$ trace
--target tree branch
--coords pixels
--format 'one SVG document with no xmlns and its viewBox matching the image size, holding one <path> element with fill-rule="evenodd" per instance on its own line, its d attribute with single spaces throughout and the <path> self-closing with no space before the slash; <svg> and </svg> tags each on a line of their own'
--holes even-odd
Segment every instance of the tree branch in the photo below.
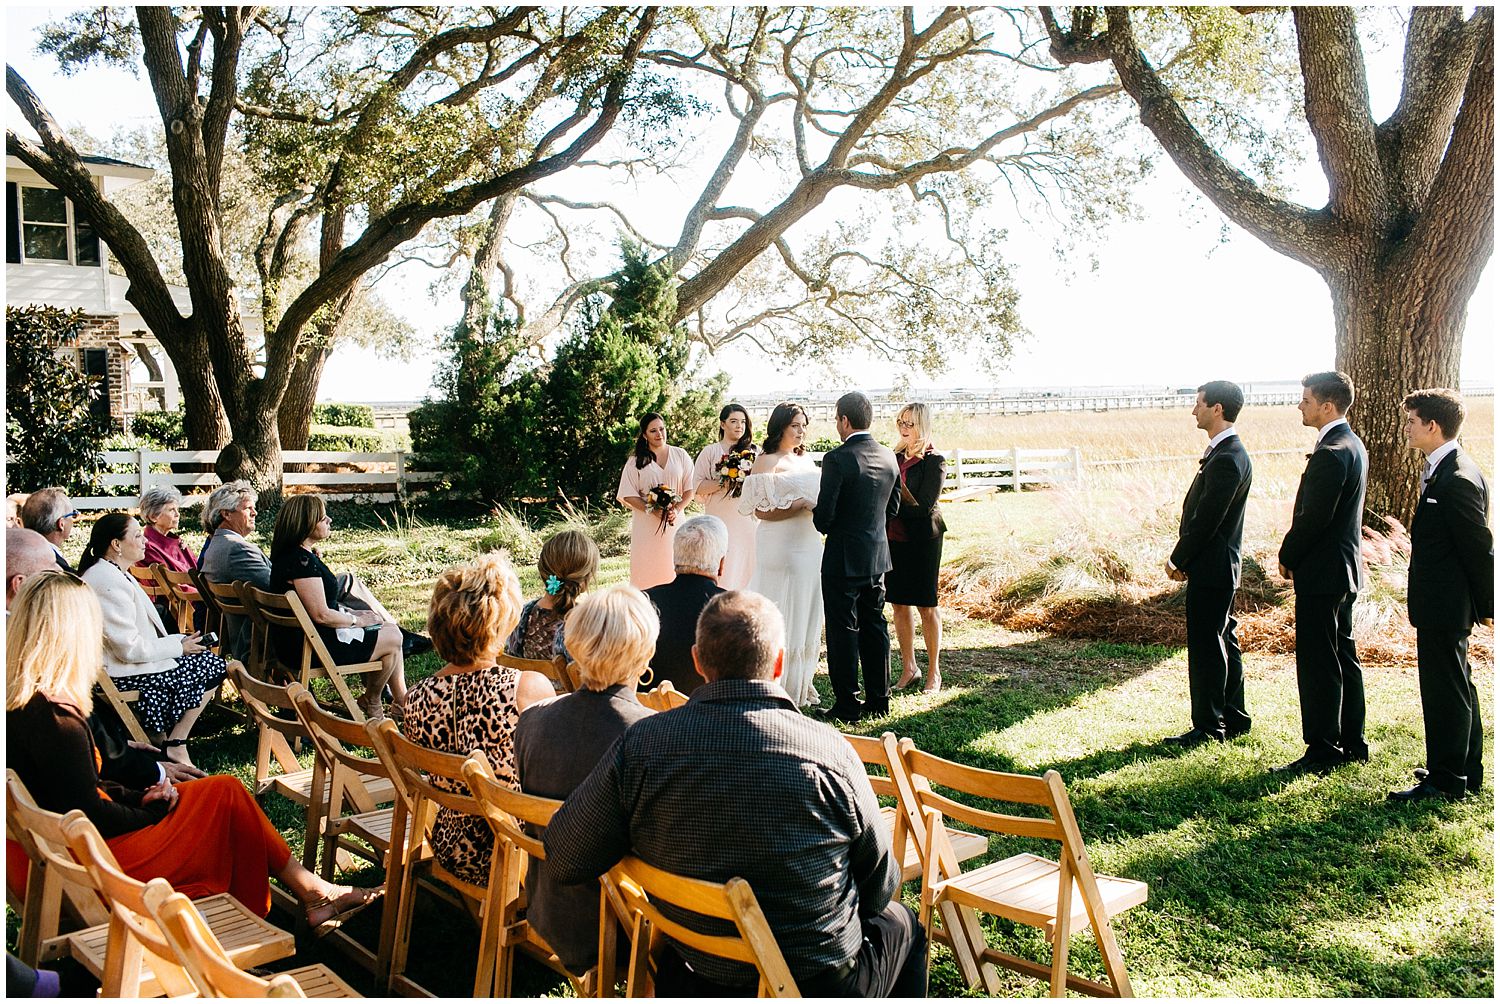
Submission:
<svg viewBox="0 0 1500 1004">
<path fill-rule="evenodd" d="M 1305 112 L 1330 189 L 1329 206 L 1335 217 L 1362 225 L 1372 225 L 1385 205 L 1383 170 L 1376 146 L 1375 126 L 1370 115 L 1370 101 L 1364 61 L 1355 27 L 1355 16 L 1352 7 L 1299 7 L 1293 9 L 1304 88 Z"/>
</svg>

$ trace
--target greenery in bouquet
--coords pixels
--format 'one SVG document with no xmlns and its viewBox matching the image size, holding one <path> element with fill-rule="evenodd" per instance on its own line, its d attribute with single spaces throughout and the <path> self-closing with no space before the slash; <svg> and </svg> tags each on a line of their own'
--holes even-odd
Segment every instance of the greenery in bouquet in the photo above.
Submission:
<svg viewBox="0 0 1500 1004">
<path fill-rule="evenodd" d="M 730 497 L 739 497 L 742 492 L 744 480 L 749 474 L 756 458 L 756 449 L 753 445 L 742 450 L 727 451 L 715 466 L 714 471 L 720 483 L 727 491 Z"/>
<path fill-rule="evenodd" d="M 664 484 L 657 484 L 646 493 L 645 499 L 648 511 L 659 514 L 660 526 L 658 532 L 665 533 L 666 526 L 673 520 L 673 507 L 682 504 L 682 495 L 669 486 Z"/>
</svg>

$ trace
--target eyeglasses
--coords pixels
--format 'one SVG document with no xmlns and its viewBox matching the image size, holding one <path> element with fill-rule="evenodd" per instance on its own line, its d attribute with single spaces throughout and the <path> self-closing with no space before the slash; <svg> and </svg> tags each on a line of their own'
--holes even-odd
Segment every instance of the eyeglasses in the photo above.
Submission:
<svg viewBox="0 0 1500 1004">
<path fill-rule="evenodd" d="M 81 512 L 76 509 L 64 515 L 59 519 L 77 519 L 81 516 Z"/>
<path fill-rule="evenodd" d="M 897 419 L 897 424 L 898 428 L 904 431 L 909 431 L 915 428 L 915 423 Z"/>
</svg>

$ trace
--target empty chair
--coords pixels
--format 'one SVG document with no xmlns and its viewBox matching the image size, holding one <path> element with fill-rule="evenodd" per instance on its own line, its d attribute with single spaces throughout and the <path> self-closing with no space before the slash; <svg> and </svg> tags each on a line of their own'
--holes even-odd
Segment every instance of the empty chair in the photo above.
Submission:
<svg viewBox="0 0 1500 1004">
<path fill-rule="evenodd" d="M 143 902 L 179 966 L 202 997 L 209 998 L 316 998 L 360 997 L 358 993 L 324 965 L 318 964 L 297 968 L 265 978 L 243 971 L 182 894 L 174 892 L 164 880 L 156 879 L 146 885 Z"/>
<path fill-rule="evenodd" d="M 625 857 L 601 879 L 612 894 L 618 895 L 625 908 L 630 939 L 627 991 L 629 997 L 649 996 L 654 990 L 656 965 L 664 935 L 683 945 L 711 955 L 753 965 L 758 975 L 758 997 L 800 997 L 798 988 L 749 883 L 735 877 L 722 884 L 678 876 L 652 866 L 634 857 Z M 732 935 L 704 935 L 669 918 L 658 908 L 664 903 L 700 916 L 732 922 L 736 932 Z"/>
<path fill-rule="evenodd" d="M 1053 770 L 1040 777 L 1004 773 L 961 765 L 920 751 L 906 738 L 899 743 L 899 762 L 909 779 L 923 819 L 921 918 L 931 937 L 934 911 L 941 912 L 949 942 L 971 987 L 982 978 L 991 995 L 1000 989 L 987 965 L 997 965 L 1050 981 L 1052 996 L 1062 996 L 1068 988 L 1098 996 L 1132 996 L 1129 980 L 1111 925 L 1111 918 L 1147 899 L 1148 887 L 1143 881 L 1095 875 L 1060 775 Z M 1025 851 L 963 873 L 942 824 L 944 817 L 997 834 L 1058 841 L 1062 846 L 1057 862 Z M 1002 952 L 986 945 L 973 911 L 984 912 L 1040 928 L 1053 948 L 1051 966 Z M 1093 929 L 1109 982 L 1101 983 L 1071 974 L 1068 970 L 1070 935 L 1086 926 Z M 1021 816 L 977 808 L 934 790 L 933 785 L 973 798 L 1038 807 L 1045 814 Z"/>
</svg>

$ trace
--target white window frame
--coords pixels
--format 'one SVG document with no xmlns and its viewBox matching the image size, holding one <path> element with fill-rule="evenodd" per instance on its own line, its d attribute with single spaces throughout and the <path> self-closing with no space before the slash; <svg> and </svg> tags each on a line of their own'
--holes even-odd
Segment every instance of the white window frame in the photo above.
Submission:
<svg viewBox="0 0 1500 1004">
<path fill-rule="evenodd" d="M 100 263 L 79 265 L 76 256 L 75 210 L 72 199 L 64 195 L 66 223 L 28 220 L 25 214 L 25 189 L 60 191 L 49 185 L 17 181 L 17 207 L 21 264 L 44 266 L 62 266 L 88 268 L 102 268 L 106 264 L 102 239 L 100 243 Z M 65 227 L 67 259 L 33 258 L 26 254 L 26 229 L 27 225 L 34 226 Z"/>
</svg>

